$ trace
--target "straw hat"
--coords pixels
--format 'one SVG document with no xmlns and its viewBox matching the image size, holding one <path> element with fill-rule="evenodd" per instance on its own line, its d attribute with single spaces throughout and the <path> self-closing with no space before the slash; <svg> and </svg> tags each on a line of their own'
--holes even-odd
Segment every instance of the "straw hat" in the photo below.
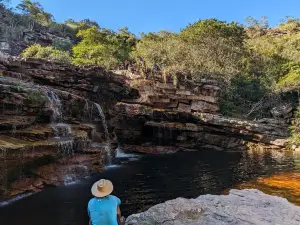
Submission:
<svg viewBox="0 0 300 225">
<path fill-rule="evenodd" d="M 92 194 L 96 197 L 104 197 L 111 194 L 113 190 L 113 185 L 111 181 L 103 179 L 102 179 L 93 184 L 93 185 L 91 189 Z"/>
</svg>

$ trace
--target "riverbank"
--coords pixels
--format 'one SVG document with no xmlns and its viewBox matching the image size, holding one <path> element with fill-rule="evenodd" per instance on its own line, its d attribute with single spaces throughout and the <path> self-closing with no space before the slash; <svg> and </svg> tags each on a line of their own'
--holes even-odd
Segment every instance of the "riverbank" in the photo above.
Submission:
<svg viewBox="0 0 300 225">
<path fill-rule="evenodd" d="M 126 225 L 154 225 L 175 225 L 229 225 L 273 225 L 277 224 L 284 225 L 298 225 L 300 222 L 300 208 L 290 203 L 285 199 L 278 197 L 267 195 L 257 190 L 231 190 L 228 196 L 221 196 L 205 195 L 201 196 L 196 199 L 186 199 L 180 198 L 161 204 L 155 206 L 143 213 L 133 215 L 127 218 Z"/>
</svg>

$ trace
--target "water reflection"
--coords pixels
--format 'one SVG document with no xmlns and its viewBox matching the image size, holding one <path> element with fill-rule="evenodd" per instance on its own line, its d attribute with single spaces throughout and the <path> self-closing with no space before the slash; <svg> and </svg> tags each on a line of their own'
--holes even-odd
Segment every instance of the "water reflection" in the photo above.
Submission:
<svg viewBox="0 0 300 225">
<path fill-rule="evenodd" d="M 261 151 L 254 150 L 249 152 L 220 152 L 207 150 L 206 151 L 179 153 L 171 155 L 149 156 L 140 157 L 136 161 L 126 157 L 118 157 L 114 163 L 120 167 L 110 168 L 103 173 L 70 186 L 55 188 L 51 188 L 10 205 L 0 209 L 0 224 L 10 225 L 21 224 L 40 225 L 42 220 L 43 225 L 63 225 L 67 224 L 80 225 L 87 223 L 86 204 L 91 197 L 90 190 L 91 185 L 98 179 L 105 178 L 112 180 L 115 186 L 114 194 L 121 198 L 122 202 L 122 210 L 125 216 L 145 210 L 154 205 L 165 201 L 179 197 L 193 198 L 203 194 L 222 194 L 226 189 L 234 187 L 240 184 L 245 184 L 249 181 L 256 180 L 278 174 L 300 173 L 300 156 L 289 152 L 283 152 Z M 268 181 L 269 186 L 273 187 L 274 182 Z M 300 192 L 295 192 L 296 198 Z M 285 183 L 280 186 L 285 187 Z M 299 177 L 295 176 L 296 181 Z"/>
</svg>

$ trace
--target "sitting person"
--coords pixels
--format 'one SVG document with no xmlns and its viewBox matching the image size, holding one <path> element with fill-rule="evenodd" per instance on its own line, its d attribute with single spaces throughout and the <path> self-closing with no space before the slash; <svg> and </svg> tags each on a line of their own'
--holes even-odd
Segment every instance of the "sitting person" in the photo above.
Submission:
<svg viewBox="0 0 300 225">
<path fill-rule="evenodd" d="M 113 189 L 113 185 L 111 181 L 102 179 L 93 184 L 91 191 L 94 197 L 90 200 L 88 204 L 88 212 L 90 219 L 90 225 L 122 225 L 124 221 L 122 221 L 120 207 L 121 202 L 120 199 L 110 194 L 112 193 Z"/>
</svg>

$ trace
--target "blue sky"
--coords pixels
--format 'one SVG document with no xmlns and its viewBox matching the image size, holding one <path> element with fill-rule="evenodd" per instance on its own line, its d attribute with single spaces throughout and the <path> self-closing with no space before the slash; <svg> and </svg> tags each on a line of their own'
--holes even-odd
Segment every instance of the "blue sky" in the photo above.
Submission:
<svg viewBox="0 0 300 225">
<path fill-rule="evenodd" d="M 138 0 L 46 0 L 39 0 L 45 10 L 53 14 L 57 22 L 62 22 L 70 18 L 77 20 L 81 20 L 87 18 L 97 21 L 101 27 L 110 28 L 116 30 L 117 28 L 127 26 L 133 32 L 137 34 L 141 32 L 157 31 L 161 30 L 178 31 L 187 25 L 200 19 L 215 18 L 228 21 L 237 21 L 243 24 L 245 17 L 252 16 L 258 18 L 262 16 L 267 16 L 271 25 L 274 26 L 278 24 L 280 20 L 286 16 L 300 17 L 300 0 Z M 13 5 L 19 4 L 20 0 L 12 0 Z"/>
</svg>

